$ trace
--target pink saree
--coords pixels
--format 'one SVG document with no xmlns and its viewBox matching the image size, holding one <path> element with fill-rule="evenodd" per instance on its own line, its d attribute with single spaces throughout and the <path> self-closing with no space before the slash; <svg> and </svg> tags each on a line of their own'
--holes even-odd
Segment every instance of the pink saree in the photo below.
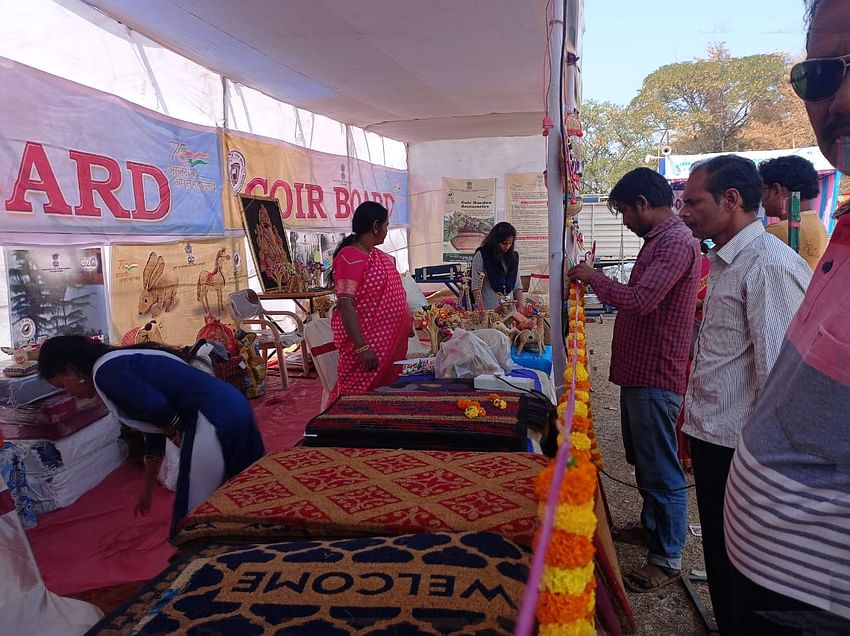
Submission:
<svg viewBox="0 0 850 636">
<path fill-rule="evenodd" d="M 333 273 L 337 294 L 351 296 L 364 339 L 378 358 L 378 369 L 369 372 L 365 370 L 344 328 L 341 316 L 338 311 L 334 311 L 331 322 L 334 339 L 339 355 L 337 384 L 330 397 L 331 401 L 340 395 L 363 394 L 375 388 L 393 383 L 399 375 L 400 366 L 393 363 L 406 357 L 408 340 L 412 322 L 402 281 L 393 258 L 375 247 L 368 255 L 355 247 L 349 246 L 339 252 L 333 262 Z"/>
</svg>

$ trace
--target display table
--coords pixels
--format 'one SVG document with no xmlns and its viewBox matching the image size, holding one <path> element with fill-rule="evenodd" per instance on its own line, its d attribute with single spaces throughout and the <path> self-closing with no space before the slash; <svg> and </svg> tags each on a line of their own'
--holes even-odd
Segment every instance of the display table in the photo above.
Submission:
<svg viewBox="0 0 850 636">
<path fill-rule="evenodd" d="M 291 300 L 304 312 L 309 316 L 314 313 L 314 299 L 335 294 L 335 289 L 330 289 L 326 289 L 295 293 L 273 292 L 257 294 L 260 300 Z M 303 305 L 304 301 L 307 301 L 307 306 Z"/>
</svg>

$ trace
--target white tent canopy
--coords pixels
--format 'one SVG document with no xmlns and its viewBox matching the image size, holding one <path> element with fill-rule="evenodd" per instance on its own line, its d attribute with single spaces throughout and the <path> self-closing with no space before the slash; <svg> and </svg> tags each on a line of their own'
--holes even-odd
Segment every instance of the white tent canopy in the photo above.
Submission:
<svg viewBox="0 0 850 636">
<path fill-rule="evenodd" d="M 232 80 L 299 107 L 374 132 L 407 142 L 440 139 L 529 135 L 539 132 L 543 111 L 543 64 L 547 31 L 544 0 L 520 2 L 513 0 L 369 0 L 365 3 L 342 0 L 290 0 L 286 2 L 207 0 L 146 0 L 86 0 L 90 4 L 143 35 Z"/>
<path fill-rule="evenodd" d="M 540 135 L 544 111 L 558 120 L 558 83 L 550 81 L 546 105 L 546 60 L 557 66 L 563 28 L 566 32 L 565 52 L 580 55 L 583 0 L 370 0 L 361 3 L 338 0 L 244 0 L 238 4 L 221 0 L 32 0 L 0 3 L 4 37 L 0 39 L 0 55 L 118 96 L 159 112 L 194 123 L 265 135 L 314 150 L 353 157 L 394 168 L 407 168 L 408 152 L 428 174 L 417 175 L 410 165 L 410 210 L 411 266 L 438 262 L 442 232 L 435 220 L 444 214 L 437 188 L 441 162 L 445 177 L 501 177 L 512 171 L 542 172 L 547 164 L 543 150 L 547 143 Z M 560 262 L 561 194 L 550 188 L 550 262 Z M 565 87 L 566 113 L 579 102 L 580 86 L 578 67 L 570 66 Z M 407 233 L 400 229 L 392 247 L 400 261 L 407 256 Z M 550 174 L 558 171 L 556 129 L 549 138 Z M 497 221 L 506 218 L 502 185 L 496 208 Z M 566 19 L 547 22 L 563 11 Z M 5 290 L 0 290 L 0 308 L 5 304 Z M 7 329 L 0 324 L 0 341 Z"/>
</svg>

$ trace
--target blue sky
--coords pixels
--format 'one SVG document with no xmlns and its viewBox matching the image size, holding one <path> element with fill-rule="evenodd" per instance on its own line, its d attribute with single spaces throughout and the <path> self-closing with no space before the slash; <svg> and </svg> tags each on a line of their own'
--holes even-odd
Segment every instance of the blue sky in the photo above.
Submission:
<svg viewBox="0 0 850 636">
<path fill-rule="evenodd" d="M 582 62 L 583 98 L 626 104 L 639 91 L 644 77 L 661 66 L 704 56 L 707 45 L 713 42 L 724 42 L 734 57 L 761 53 L 782 52 L 798 55 L 804 53 L 803 0 L 584 0 L 585 22 Z"/>
</svg>

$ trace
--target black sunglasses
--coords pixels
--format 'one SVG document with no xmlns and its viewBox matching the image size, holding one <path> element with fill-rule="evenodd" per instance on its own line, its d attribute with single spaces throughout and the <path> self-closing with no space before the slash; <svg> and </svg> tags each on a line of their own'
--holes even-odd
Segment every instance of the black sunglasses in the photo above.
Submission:
<svg viewBox="0 0 850 636">
<path fill-rule="evenodd" d="M 826 100 L 835 95 L 839 89 L 850 64 L 850 55 L 840 57 L 808 59 L 793 66 L 790 73 L 790 82 L 797 95 L 804 100 L 814 102 Z"/>
</svg>

